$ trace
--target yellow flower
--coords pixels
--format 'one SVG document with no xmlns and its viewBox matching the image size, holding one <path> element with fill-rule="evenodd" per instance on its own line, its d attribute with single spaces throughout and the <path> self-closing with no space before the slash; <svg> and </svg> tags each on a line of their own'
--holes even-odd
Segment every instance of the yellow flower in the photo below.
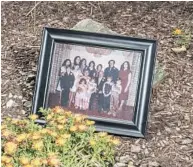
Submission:
<svg viewBox="0 0 193 167">
<path fill-rule="evenodd" d="M 43 165 L 47 165 L 48 161 L 47 163 L 47 159 L 42 159 L 41 161 Z"/>
<path fill-rule="evenodd" d="M 37 134 L 34 134 L 30 137 L 34 140 L 36 140 L 41 138 L 42 137 L 38 132 Z"/>
<path fill-rule="evenodd" d="M 55 143 L 56 141 L 56 145 L 61 146 L 63 146 L 66 142 L 66 140 L 62 138 L 57 138 L 59 139 L 56 139 Z"/>
<path fill-rule="evenodd" d="M 81 125 L 83 124 L 79 125 L 78 126 L 78 130 L 81 132 L 85 131 L 89 128 L 85 125 Z"/>
<path fill-rule="evenodd" d="M 73 132 L 77 131 L 78 127 L 77 129 L 77 126 L 71 126 L 70 129 L 71 132 Z"/>
<path fill-rule="evenodd" d="M 95 121 L 86 120 L 86 125 L 91 126 L 89 125 L 94 125 L 95 123 Z"/>
<path fill-rule="evenodd" d="M 99 132 L 98 135 L 100 137 L 104 137 L 108 135 L 106 132 Z"/>
<path fill-rule="evenodd" d="M 11 164 L 6 164 L 6 167 L 14 167 L 14 165 L 10 163 Z"/>
<path fill-rule="evenodd" d="M 43 149 L 44 145 L 42 141 L 38 141 L 38 142 L 33 143 L 32 148 L 36 150 L 41 151 Z"/>
<path fill-rule="evenodd" d="M 181 35 L 182 33 L 181 29 L 175 29 L 173 33 L 176 35 Z"/>
<path fill-rule="evenodd" d="M 26 165 L 22 167 L 35 167 L 33 165 L 29 164 Z"/>
<path fill-rule="evenodd" d="M 59 106 L 57 106 L 51 110 L 55 113 L 61 113 L 65 111 Z"/>
<path fill-rule="evenodd" d="M 92 139 L 89 141 L 89 142 L 91 146 L 92 146 L 96 145 L 96 141 Z"/>
<path fill-rule="evenodd" d="M 34 121 L 35 120 L 39 117 L 37 116 L 39 115 L 33 114 L 29 116 L 30 119 Z"/>
<path fill-rule="evenodd" d="M 52 132 L 51 130 L 50 135 L 53 137 L 57 137 L 57 133 L 56 132 Z"/>
<path fill-rule="evenodd" d="M 7 164 L 11 162 L 12 160 L 12 158 L 8 156 L 2 156 L 1 159 L 1 161 Z"/>
<path fill-rule="evenodd" d="M 25 157 L 21 157 L 19 160 L 19 161 L 22 165 L 26 165 L 30 163 L 30 162 L 29 158 Z"/>
<path fill-rule="evenodd" d="M 25 133 L 21 134 L 16 137 L 16 141 L 18 142 L 22 142 L 23 140 L 27 139 L 27 135 L 28 134 Z"/>
<path fill-rule="evenodd" d="M 12 142 L 7 142 L 6 144 L 5 142 L 4 149 L 5 153 L 9 154 L 10 155 L 14 154 L 17 150 L 17 144 L 16 144 Z"/>
<path fill-rule="evenodd" d="M 65 124 L 67 122 L 66 118 L 62 119 L 58 119 L 57 122 L 61 124 Z"/>
<path fill-rule="evenodd" d="M 57 125 L 57 128 L 60 130 L 64 128 L 64 126 L 62 125 Z"/>
<path fill-rule="evenodd" d="M 6 137 L 6 138 L 12 135 L 12 132 L 8 130 L 6 130 L 6 129 L 2 131 L 2 136 Z"/>
<path fill-rule="evenodd" d="M 17 119 L 13 119 L 12 118 L 11 123 L 17 125 L 19 122 L 19 120 Z"/>
<path fill-rule="evenodd" d="M 45 129 L 45 128 L 40 131 L 41 134 L 45 134 L 48 133 L 48 129 Z"/>
<path fill-rule="evenodd" d="M 1 126 L 1 130 L 5 130 L 7 127 L 7 125 L 3 124 Z"/>
<path fill-rule="evenodd" d="M 35 166 L 39 166 L 38 167 L 42 165 L 42 163 L 40 159 L 41 158 L 36 158 L 32 160 L 31 163 L 32 164 Z"/>
<path fill-rule="evenodd" d="M 76 123 L 80 123 L 82 120 L 82 115 L 80 114 L 74 114 L 74 118 Z"/>
<path fill-rule="evenodd" d="M 110 141 L 115 145 L 119 145 L 120 144 L 120 140 L 118 139 L 114 139 Z"/>
<path fill-rule="evenodd" d="M 46 118 L 48 120 L 49 120 L 53 119 L 53 115 L 52 114 L 48 114 Z"/>
<path fill-rule="evenodd" d="M 71 135 L 69 134 L 64 134 L 60 136 L 62 137 L 61 138 L 67 139 L 71 137 Z"/>
<path fill-rule="evenodd" d="M 49 157 L 48 161 L 48 165 L 55 167 L 60 165 L 60 160 L 56 157 Z"/>
<path fill-rule="evenodd" d="M 73 114 L 72 113 L 71 111 L 65 111 L 65 115 L 69 117 Z"/>
</svg>

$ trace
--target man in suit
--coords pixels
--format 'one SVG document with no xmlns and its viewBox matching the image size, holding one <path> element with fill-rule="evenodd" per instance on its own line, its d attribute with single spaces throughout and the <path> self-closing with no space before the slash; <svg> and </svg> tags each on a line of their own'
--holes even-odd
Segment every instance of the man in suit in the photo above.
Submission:
<svg viewBox="0 0 193 167">
<path fill-rule="evenodd" d="M 96 80 L 97 86 L 98 102 L 98 110 L 100 113 L 103 109 L 103 86 L 106 80 L 104 77 L 104 75 L 103 71 L 101 71 L 99 72 L 99 76 Z"/>
<path fill-rule="evenodd" d="M 66 66 L 66 72 L 61 78 L 61 87 L 62 91 L 61 100 L 61 105 L 64 107 L 68 106 L 69 97 L 70 89 L 73 86 L 75 78 L 73 72 L 72 74 L 71 69 L 69 65 L 67 68 Z"/>
<path fill-rule="evenodd" d="M 119 72 L 119 71 L 115 66 L 114 68 L 115 62 L 114 60 L 110 60 L 108 63 L 109 65 L 110 66 L 106 68 L 104 72 L 104 76 L 107 80 L 107 77 L 112 77 L 112 80 L 115 84 L 118 78 Z"/>
</svg>

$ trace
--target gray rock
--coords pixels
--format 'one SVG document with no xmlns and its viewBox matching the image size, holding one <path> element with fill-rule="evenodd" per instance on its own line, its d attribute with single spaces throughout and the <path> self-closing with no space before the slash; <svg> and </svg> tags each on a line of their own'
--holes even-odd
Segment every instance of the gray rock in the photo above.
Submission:
<svg viewBox="0 0 193 167">
<path fill-rule="evenodd" d="M 6 107 L 9 108 L 13 107 L 15 102 L 15 100 L 14 102 L 11 98 L 6 104 Z"/>
<path fill-rule="evenodd" d="M 9 96 L 7 97 L 12 98 L 13 97 L 12 93 L 9 93 Z"/>
<path fill-rule="evenodd" d="M 119 162 L 115 164 L 114 167 L 126 167 L 128 166 L 124 163 Z"/>
<path fill-rule="evenodd" d="M 131 152 L 135 153 L 139 153 L 141 151 L 141 147 L 138 145 L 131 145 Z"/>
<path fill-rule="evenodd" d="M 129 155 L 124 155 L 126 156 L 121 156 L 120 158 L 120 162 L 123 163 L 128 163 L 131 159 Z"/>
<path fill-rule="evenodd" d="M 94 32 L 98 32 L 108 34 L 118 34 L 114 31 L 113 31 L 107 27 L 102 24 L 91 19 L 85 19 L 83 20 L 82 20 L 75 25 L 72 29 L 75 30 L 83 31 Z M 166 75 L 164 70 L 163 69 L 160 65 L 156 63 L 155 67 L 154 76 L 153 87 L 156 87 L 162 80 L 163 82 L 163 80 L 165 76 Z"/>
<path fill-rule="evenodd" d="M 30 101 L 26 101 L 25 103 L 24 101 L 24 106 L 28 108 L 30 108 L 32 106 L 32 102 Z"/>
</svg>

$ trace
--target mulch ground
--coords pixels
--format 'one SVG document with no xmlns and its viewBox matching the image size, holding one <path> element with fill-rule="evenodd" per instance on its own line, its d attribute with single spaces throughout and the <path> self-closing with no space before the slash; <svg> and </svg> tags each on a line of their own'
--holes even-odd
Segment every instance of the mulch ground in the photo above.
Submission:
<svg viewBox="0 0 193 167">
<path fill-rule="evenodd" d="M 40 46 L 42 27 L 47 26 L 62 28 L 71 28 L 79 21 L 86 18 L 90 18 L 105 24 L 109 28 L 118 33 L 135 37 L 152 38 L 158 40 L 157 60 L 163 67 L 166 73 L 166 77 L 153 91 L 151 101 L 147 132 L 145 139 L 139 139 L 123 137 L 121 146 L 117 150 L 117 161 L 121 161 L 120 156 L 128 155 L 129 159 L 137 166 L 185 167 L 193 167 L 193 45 L 192 41 L 187 52 L 176 54 L 170 50 L 174 45 L 174 39 L 172 36 L 172 30 L 177 27 L 189 31 L 193 34 L 193 2 L 42 2 L 36 6 L 32 12 L 29 11 L 34 8 L 35 2 L 2 2 L 2 47 L 2 64 L 1 101 L 2 117 L 9 116 L 18 118 L 25 117 L 29 113 L 32 98 L 38 59 Z"/>
</svg>

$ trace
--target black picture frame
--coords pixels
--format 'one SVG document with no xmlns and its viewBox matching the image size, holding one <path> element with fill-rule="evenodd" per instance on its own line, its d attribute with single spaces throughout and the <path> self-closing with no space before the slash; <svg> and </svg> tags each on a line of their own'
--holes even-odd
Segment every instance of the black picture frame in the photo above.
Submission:
<svg viewBox="0 0 193 167">
<path fill-rule="evenodd" d="M 46 104 L 45 104 L 47 93 L 48 85 L 49 81 L 50 69 L 54 47 L 55 42 L 67 43 L 102 47 L 118 49 L 142 51 L 141 57 L 140 74 L 138 83 L 136 100 L 135 104 L 133 121 L 110 121 L 107 119 L 95 118 L 89 117 L 96 122 L 96 131 L 105 131 L 109 133 L 126 136 L 140 137 L 144 137 L 146 129 L 148 113 L 149 102 L 150 102 L 151 89 L 153 81 L 153 77 L 155 61 L 157 41 L 150 39 L 143 39 L 124 36 L 116 35 L 111 35 L 79 31 L 70 30 L 62 29 L 58 29 L 45 27 L 43 30 L 43 34 L 38 67 L 32 107 L 32 113 L 36 114 L 40 114 L 38 111 L 40 107 L 45 108 Z M 46 122 L 40 118 L 36 121 L 43 124 Z"/>
</svg>

